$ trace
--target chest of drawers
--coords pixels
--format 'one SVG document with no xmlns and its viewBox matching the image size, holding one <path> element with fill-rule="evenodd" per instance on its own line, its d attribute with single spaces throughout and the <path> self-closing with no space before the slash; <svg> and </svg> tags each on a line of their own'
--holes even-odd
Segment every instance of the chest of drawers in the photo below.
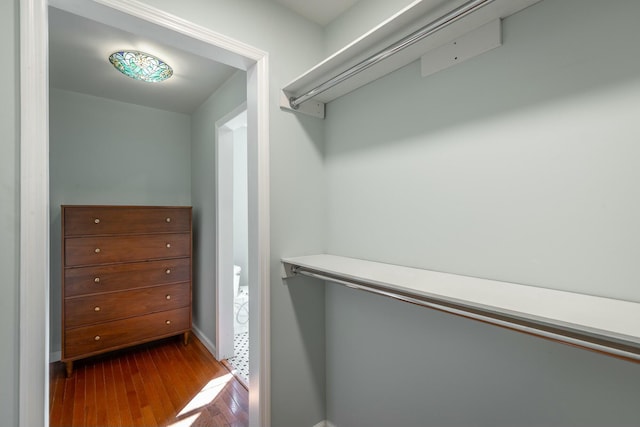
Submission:
<svg viewBox="0 0 640 427">
<path fill-rule="evenodd" d="M 122 206 L 76 206 L 64 205 L 62 211 L 62 359 L 66 365 L 67 375 L 71 375 L 75 360 L 175 335 L 183 334 L 186 345 L 191 327 L 191 306 L 192 236 L 191 207 Z"/>
</svg>

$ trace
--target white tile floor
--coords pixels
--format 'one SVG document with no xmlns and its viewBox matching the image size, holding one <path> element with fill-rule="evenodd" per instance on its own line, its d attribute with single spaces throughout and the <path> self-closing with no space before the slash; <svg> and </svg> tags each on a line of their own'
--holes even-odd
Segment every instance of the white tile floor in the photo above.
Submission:
<svg viewBox="0 0 640 427">
<path fill-rule="evenodd" d="M 234 350 L 235 356 L 227 360 L 231 365 L 235 374 L 239 376 L 242 381 L 248 386 L 249 380 L 249 347 L 248 349 L 249 339 L 248 332 L 246 332 L 234 335 Z"/>
</svg>

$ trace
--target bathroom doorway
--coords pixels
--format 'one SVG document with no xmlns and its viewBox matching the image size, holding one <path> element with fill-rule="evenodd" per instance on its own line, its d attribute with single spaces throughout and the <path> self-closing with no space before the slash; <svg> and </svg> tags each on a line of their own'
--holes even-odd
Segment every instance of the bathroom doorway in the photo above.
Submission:
<svg viewBox="0 0 640 427">
<path fill-rule="evenodd" d="M 249 378 L 249 274 L 248 263 L 249 251 L 248 242 L 248 188 L 247 121 L 246 104 L 239 106 L 216 123 L 216 127 L 217 199 L 217 212 L 216 231 L 217 239 L 216 282 L 218 313 L 216 336 L 218 340 L 216 344 L 218 360 L 226 359 L 235 375 L 247 386 Z"/>
</svg>

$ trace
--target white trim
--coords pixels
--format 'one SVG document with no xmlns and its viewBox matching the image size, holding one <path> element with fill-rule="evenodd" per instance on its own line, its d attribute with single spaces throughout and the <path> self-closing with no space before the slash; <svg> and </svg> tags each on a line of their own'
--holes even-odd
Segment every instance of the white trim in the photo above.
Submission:
<svg viewBox="0 0 640 427">
<path fill-rule="evenodd" d="M 337 427 L 332 423 L 326 420 L 324 420 L 315 425 L 312 427 Z"/>
<path fill-rule="evenodd" d="M 247 103 L 244 102 L 215 123 L 214 155 L 216 164 L 216 175 L 215 179 L 216 193 L 216 221 L 216 253 L 215 257 L 216 273 L 215 282 L 216 304 L 216 355 L 217 360 L 228 359 L 234 356 L 234 331 L 233 314 L 234 308 L 232 290 L 232 285 L 234 278 L 233 266 L 234 262 L 234 245 L 233 224 L 234 220 L 233 203 L 233 131 L 226 126 L 228 122 L 236 117 L 247 109 Z"/>
<path fill-rule="evenodd" d="M 211 341 L 196 325 L 192 325 L 192 333 L 197 337 L 216 360 L 221 361 L 216 356 L 216 348 L 215 344 L 211 342 Z"/>
<path fill-rule="evenodd" d="M 268 58 L 266 53 L 220 34 L 134 0 L 20 0 L 21 112 L 21 206 L 20 229 L 21 248 L 20 259 L 20 318 L 19 427 L 48 426 L 49 288 L 49 264 L 48 81 L 47 4 L 119 28 L 130 26 L 128 31 L 149 36 L 166 43 L 236 66 L 247 71 L 247 92 L 249 156 L 255 160 L 250 165 L 257 173 L 250 183 L 255 201 L 248 208 L 256 210 L 250 220 L 258 250 L 248 266 L 256 279 L 250 328 L 259 332 L 255 345 L 250 346 L 250 358 L 255 364 L 250 381 L 249 417 L 251 427 L 270 427 L 269 290 L 269 157 L 269 103 Z"/>
<path fill-rule="evenodd" d="M 249 68 L 264 56 L 265 52 L 216 32 L 136 0 L 49 0 L 49 5 L 71 13 L 95 20 L 126 31 L 132 31 L 132 18 L 137 19 L 134 33 L 153 38 L 184 50 L 214 59 L 218 62 L 244 70 Z M 178 39 L 174 37 L 166 38 L 166 30 L 186 36 Z"/>
<path fill-rule="evenodd" d="M 268 140 L 269 128 L 269 113 L 268 56 L 264 55 L 247 73 L 247 124 L 249 187 L 249 241 L 257 242 L 258 251 L 249 251 L 249 275 L 256 279 L 251 281 L 249 305 L 250 315 L 249 330 L 252 337 L 249 341 L 250 367 L 249 390 L 249 426 L 270 427 L 271 420 L 270 319 L 270 195 L 269 144 Z M 252 176 L 250 171 L 258 171 L 257 176 Z M 259 359 L 252 356 L 259 353 Z"/>
<path fill-rule="evenodd" d="M 48 401 L 49 377 L 48 373 L 49 341 L 49 222 L 48 87 L 47 55 L 48 41 L 46 0 L 20 0 L 20 90 L 21 94 L 20 131 L 20 271 L 19 407 L 18 420 L 20 427 L 38 426 L 48 422 Z"/>
</svg>

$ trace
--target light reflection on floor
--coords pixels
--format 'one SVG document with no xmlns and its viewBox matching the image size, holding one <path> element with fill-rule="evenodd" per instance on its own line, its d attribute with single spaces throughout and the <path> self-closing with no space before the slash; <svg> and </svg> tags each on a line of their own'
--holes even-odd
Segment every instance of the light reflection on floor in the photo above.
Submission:
<svg viewBox="0 0 640 427">
<path fill-rule="evenodd" d="M 205 385 L 177 415 L 178 421 L 167 426 L 168 427 L 191 427 L 202 413 L 198 411 L 213 402 L 227 384 L 233 377 L 231 374 L 227 374 L 213 379 Z"/>
</svg>

